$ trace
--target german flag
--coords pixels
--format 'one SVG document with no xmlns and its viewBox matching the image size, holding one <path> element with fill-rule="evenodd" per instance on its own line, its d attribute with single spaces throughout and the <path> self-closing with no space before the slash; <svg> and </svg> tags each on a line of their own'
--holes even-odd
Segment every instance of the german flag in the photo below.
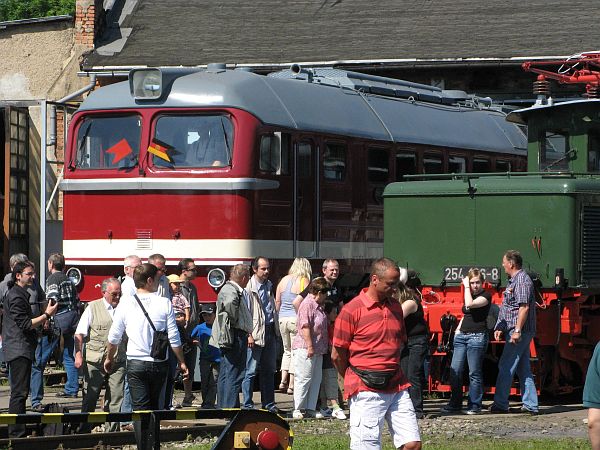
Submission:
<svg viewBox="0 0 600 450">
<path fill-rule="evenodd" d="M 173 151 L 174 147 L 168 145 L 154 138 L 152 142 L 148 148 L 148 152 L 170 163 L 174 163 L 172 159 L 167 152 Z"/>
</svg>

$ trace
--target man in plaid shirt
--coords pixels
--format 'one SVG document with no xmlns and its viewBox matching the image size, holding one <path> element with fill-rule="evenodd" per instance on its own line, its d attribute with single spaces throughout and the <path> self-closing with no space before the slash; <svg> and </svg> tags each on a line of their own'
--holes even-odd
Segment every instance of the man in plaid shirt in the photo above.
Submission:
<svg viewBox="0 0 600 450">
<path fill-rule="evenodd" d="M 494 337 L 497 341 L 504 337 L 506 342 L 498 366 L 499 371 L 496 383 L 496 389 L 493 403 L 490 407 L 490 412 L 501 413 L 508 412 L 509 403 L 508 398 L 515 371 L 519 378 L 522 396 L 522 412 L 533 414 L 538 414 L 538 401 L 536 388 L 530 365 L 530 344 L 536 332 L 536 307 L 534 287 L 532 281 L 522 268 L 522 258 L 519 252 L 512 250 L 508 250 L 503 257 L 502 265 L 506 273 L 510 278 L 503 295 L 503 299 L 494 333 Z"/>
</svg>

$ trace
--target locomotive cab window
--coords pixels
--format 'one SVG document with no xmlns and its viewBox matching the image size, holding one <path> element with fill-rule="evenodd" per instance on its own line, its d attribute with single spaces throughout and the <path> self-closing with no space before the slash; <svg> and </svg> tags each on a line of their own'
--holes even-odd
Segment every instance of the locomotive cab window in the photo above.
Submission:
<svg viewBox="0 0 600 450">
<path fill-rule="evenodd" d="M 225 167 L 231 165 L 233 142 L 233 124 L 227 116 L 221 115 L 170 115 L 161 117 L 156 121 L 155 134 L 148 150 L 152 155 L 153 164 L 159 167 L 176 168 L 194 168 Z"/>
<path fill-rule="evenodd" d="M 136 166 L 138 159 L 140 145 L 141 125 L 141 119 L 135 115 L 127 116 L 89 116 L 84 118 L 78 128 L 77 135 L 76 153 L 70 163 L 70 167 L 78 169 L 129 169 Z"/>
<path fill-rule="evenodd" d="M 539 141 L 540 145 L 539 152 L 539 171 L 550 171 L 569 170 L 569 140 L 567 134 L 546 131 L 545 133 Z"/>
<path fill-rule="evenodd" d="M 590 133 L 588 136 L 588 172 L 600 172 L 600 133 Z"/>
<path fill-rule="evenodd" d="M 411 152 L 400 152 L 396 154 L 396 181 L 403 181 L 405 175 L 412 175 L 417 174 L 417 157 L 415 153 Z"/>
<path fill-rule="evenodd" d="M 323 175 L 326 180 L 339 181 L 344 181 L 346 173 L 346 145 L 340 144 L 326 143 L 323 158 Z"/>
<path fill-rule="evenodd" d="M 289 134 L 278 132 L 261 136 L 260 145 L 259 168 L 261 171 L 278 175 L 285 175 L 289 174 L 289 165 L 291 142 L 291 138 Z"/>
</svg>

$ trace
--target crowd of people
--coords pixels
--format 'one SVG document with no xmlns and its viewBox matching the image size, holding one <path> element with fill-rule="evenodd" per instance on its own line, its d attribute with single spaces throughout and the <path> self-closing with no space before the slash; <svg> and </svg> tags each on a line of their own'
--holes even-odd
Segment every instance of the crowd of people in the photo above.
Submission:
<svg viewBox="0 0 600 450">
<path fill-rule="evenodd" d="M 421 449 L 418 419 L 424 417 L 422 396 L 429 334 L 419 294 L 419 278 L 385 257 L 372 263 L 368 286 L 353 299 L 342 299 L 337 284 L 340 266 L 334 258 L 323 261 L 322 276 L 314 277 L 309 260 L 296 257 L 288 272 L 275 287 L 270 279 L 270 259 L 256 256 L 251 265 L 237 264 L 230 269 L 229 279 L 219 291 L 216 304 L 200 304 L 193 282 L 197 272 L 193 258 L 181 259 L 176 274 L 165 275 L 165 258 L 159 254 L 151 255 L 146 264 L 135 254 L 124 259 L 124 279 L 106 278 L 101 285 L 102 298 L 88 303 L 82 314 L 76 288 L 64 273 L 65 259 L 60 253 L 49 256 L 45 290 L 36 282 L 34 265 L 23 253 L 10 257 L 10 272 L 0 284 L 2 304 L 2 340 L 11 388 L 9 413 L 26 413 L 26 398 L 31 395 L 31 411 L 42 412 L 44 368 L 60 341 L 67 382 L 57 397 L 78 398 L 80 370 L 83 374 L 85 388 L 81 412 L 93 412 L 104 387 L 104 409 L 111 412 L 161 409 L 195 405 L 204 408 L 254 408 L 254 378 L 259 377 L 261 408 L 281 414 L 275 400 L 278 349 L 282 345 L 280 392 L 293 395 L 292 418 L 347 418 L 340 404 L 340 394 L 348 401 L 352 449 L 380 449 L 383 422 L 387 422 L 395 447 L 410 450 Z M 528 353 L 536 329 L 534 288 L 518 252 L 510 250 L 503 255 L 502 265 L 509 278 L 500 309 L 493 305 L 481 272 L 472 268 L 464 280 L 463 316 L 455 332 L 449 375 L 451 397 L 442 414 L 463 411 L 463 370 L 467 362 L 469 378 L 466 414 L 481 414 L 483 390 L 482 364 L 491 331 L 495 340 L 507 340 L 499 364 L 492 413 L 507 413 L 509 390 L 516 374 L 522 387 L 522 412 L 538 414 L 538 401 Z M 108 430 L 134 429 L 139 448 L 147 448 L 139 423 L 107 423 Z M 202 403 L 197 403 L 192 391 L 193 370 L 200 362 Z M 180 406 L 172 399 L 176 377 L 183 379 L 184 397 Z M 594 418 L 599 404 L 594 391 L 586 388 L 586 404 Z M 26 432 L 24 425 L 9 425 L 9 437 L 23 437 Z M 91 424 L 81 424 L 79 432 L 90 432 Z M 598 349 L 590 367 L 597 366 Z"/>
</svg>

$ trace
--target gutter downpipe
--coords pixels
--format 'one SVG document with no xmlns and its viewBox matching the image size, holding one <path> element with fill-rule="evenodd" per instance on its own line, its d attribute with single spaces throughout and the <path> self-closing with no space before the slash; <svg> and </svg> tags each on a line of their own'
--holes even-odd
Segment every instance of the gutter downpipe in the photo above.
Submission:
<svg viewBox="0 0 600 450">
<path fill-rule="evenodd" d="M 41 169 L 40 178 L 40 243 L 39 281 L 41 286 L 45 286 L 46 270 L 46 216 L 47 212 L 46 197 L 46 182 L 47 148 L 48 144 L 47 129 L 47 100 L 41 100 L 41 108 L 44 115 L 44 119 L 41 124 L 41 132 L 42 136 L 40 162 Z M 90 75 L 90 83 L 84 87 L 60 99 L 55 103 L 64 103 L 84 93 L 92 90 L 96 84 L 96 74 Z M 50 199 L 52 200 L 56 191 L 54 190 Z M 67 125 L 66 120 L 64 121 L 65 131 Z"/>
</svg>

